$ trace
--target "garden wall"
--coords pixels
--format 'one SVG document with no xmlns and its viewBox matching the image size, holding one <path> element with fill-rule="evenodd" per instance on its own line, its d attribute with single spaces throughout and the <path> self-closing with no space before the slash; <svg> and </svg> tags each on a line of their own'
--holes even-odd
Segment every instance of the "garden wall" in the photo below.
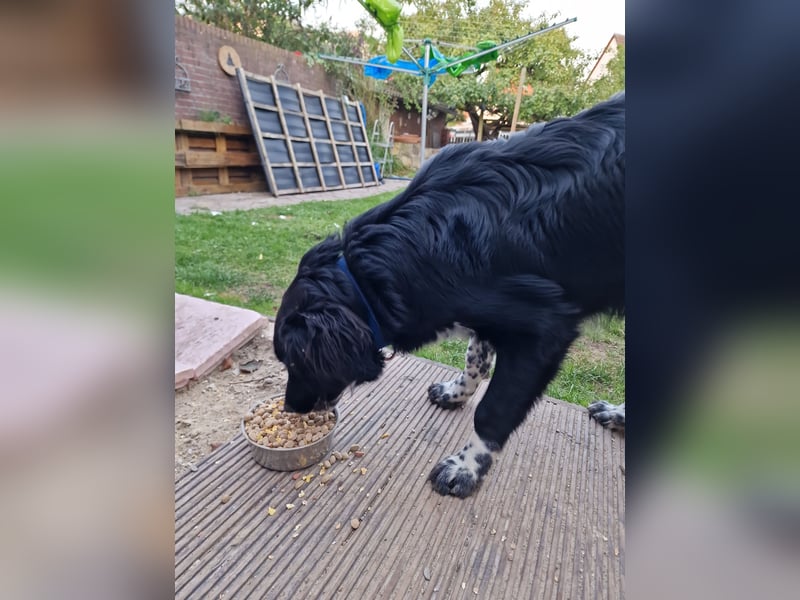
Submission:
<svg viewBox="0 0 800 600">
<path fill-rule="evenodd" d="M 338 95 L 336 84 L 320 66 L 308 67 L 303 56 L 175 14 L 176 89 L 179 79 L 188 79 L 188 91 L 175 90 L 175 196 L 216 193 L 266 191 L 267 183 L 257 152 L 240 86 L 235 75 L 228 75 L 220 66 L 218 57 L 221 46 L 229 46 L 236 51 L 245 70 L 258 75 L 273 76 L 281 63 L 291 83 L 313 91 L 320 90 L 330 95 Z M 214 112 L 220 115 L 216 122 L 209 122 Z"/>
<path fill-rule="evenodd" d="M 197 120 L 201 118 L 201 113 L 217 111 L 221 117 L 231 117 L 233 124 L 250 127 L 243 99 L 236 77 L 226 74 L 219 65 L 218 54 L 220 46 L 231 46 L 238 54 L 245 70 L 258 75 L 272 76 L 282 63 L 290 82 L 311 90 L 321 90 L 330 95 L 339 95 L 335 81 L 319 66 L 309 67 L 302 56 L 261 42 L 202 23 L 181 15 L 175 15 L 175 48 L 176 60 L 184 68 L 185 72 L 176 64 L 175 76 L 189 78 L 190 92 L 175 90 L 175 120 Z"/>
</svg>

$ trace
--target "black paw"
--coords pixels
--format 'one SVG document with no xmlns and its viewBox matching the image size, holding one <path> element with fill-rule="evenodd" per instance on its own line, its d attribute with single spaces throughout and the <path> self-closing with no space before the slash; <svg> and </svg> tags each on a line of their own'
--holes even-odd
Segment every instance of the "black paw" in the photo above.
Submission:
<svg viewBox="0 0 800 600">
<path fill-rule="evenodd" d="M 597 401 L 592 403 L 587 407 L 590 417 L 594 419 L 601 425 L 607 428 L 624 432 L 625 426 L 625 404 L 614 405 L 605 401 Z"/>
<path fill-rule="evenodd" d="M 464 452 L 458 455 L 452 455 L 439 462 L 433 469 L 428 478 L 436 492 L 442 495 L 453 495 L 460 498 L 465 498 L 471 495 L 479 486 L 484 476 L 488 471 L 492 462 L 492 457 L 489 453 L 478 454 L 471 460 L 463 458 Z"/>
<path fill-rule="evenodd" d="M 430 385 L 428 389 L 428 397 L 429 401 L 443 409 L 451 410 L 462 407 L 465 403 L 464 399 L 466 395 L 462 392 L 457 392 L 454 394 L 450 391 L 453 387 L 449 381 L 445 383 L 435 383 Z M 461 399 L 461 401 L 456 400 Z"/>
</svg>

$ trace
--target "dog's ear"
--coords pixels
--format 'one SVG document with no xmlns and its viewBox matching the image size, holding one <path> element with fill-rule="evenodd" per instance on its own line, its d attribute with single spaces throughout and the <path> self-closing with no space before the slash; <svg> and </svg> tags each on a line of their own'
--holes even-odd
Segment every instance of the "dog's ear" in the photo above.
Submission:
<svg viewBox="0 0 800 600">
<path fill-rule="evenodd" d="M 383 370 L 384 360 L 382 353 L 375 348 L 371 331 L 364 322 L 347 307 L 339 305 L 325 307 L 321 310 L 305 313 L 306 326 L 309 332 L 309 345 L 306 349 L 306 358 L 314 373 L 333 379 L 344 377 L 347 384 L 371 381 L 377 378 Z"/>
<path fill-rule="evenodd" d="M 293 312 L 283 316 L 279 312 L 273 337 L 273 349 L 278 359 L 288 367 L 292 368 L 299 358 L 303 357 L 309 345 L 310 339 L 310 332 L 306 324 L 306 317 L 301 313 Z"/>
</svg>

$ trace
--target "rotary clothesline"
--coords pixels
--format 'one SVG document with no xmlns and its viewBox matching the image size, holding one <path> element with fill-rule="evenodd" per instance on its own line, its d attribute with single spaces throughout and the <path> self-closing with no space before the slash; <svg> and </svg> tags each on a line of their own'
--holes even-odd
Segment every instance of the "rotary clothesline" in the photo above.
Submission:
<svg viewBox="0 0 800 600">
<path fill-rule="evenodd" d="M 366 75 L 380 79 L 386 79 L 395 71 L 423 77 L 422 103 L 420 167 L 424 161 L 427 124 L 428 89 L 435 81 L 438 75 L 449 74 L 454 77 L 464 74 L 467 70 L 496 59 L 500 51 L 521 44 L 537 36 L 554 30 L 576 21 L 576 16 L 547 27 L 497 45 L 489 41 L 481 42 L 477 45 L 478 51 L 465 54 L 453 59 L 448 59 L 437 50 L 430 39 L 423 39 L 424 51 L 420 61 L 405 47 L 401 47 L 402 51 L 411 61 L 399 60 L 399 54 L 394 62 L 389 55 L 387 41 L 387 55 L 378 56 L 368 61 L 347 57 L 319 54 L 318 57 L 325 60 L 332 60 L 362 66 Z M 369 10 L 365 2 L 374 4 L 374 0 L 358 0 Z M 394 27 L 399 27 L 395 16 Z M 378 18 L 371 9 L 370 13 Z M 399 34 L 402 40 L 402 29 Z"/>
</svg>

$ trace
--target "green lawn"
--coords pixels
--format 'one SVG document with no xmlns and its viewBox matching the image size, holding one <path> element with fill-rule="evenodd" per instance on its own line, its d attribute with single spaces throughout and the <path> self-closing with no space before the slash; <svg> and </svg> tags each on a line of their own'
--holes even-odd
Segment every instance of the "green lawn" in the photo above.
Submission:
<svg viewBox="0 0 800 600">
<path fill-rule="evenodd" d="M 267 315 L 275 315 L 284 290 L 293 278 L 302 255 L 313 245 L 345 224 L 347 220 L 392 197 L 392 191 L 371 197 L 348 201 L 316 202 L 254 210 L 229 212 L 214 216 L 208 213 L 175 216 L 175 268 L 176 292 L 252 309 Z M 583 405 L 597 398 L 617 403 L 624 401 L 624 319 L 603 316 L 584 323 L 581 337 L 575 342 L 558 376 L 546 391 L 547 395 Z M 418 351 L 418 355 L 459 368 L 463 367 L 466 341 L 454 340 L 428 346 Z"/>
<path fill-rule="evenodd" d="M 252 309 L 268 315 L 275 315 L 284 290 L 294 277 L 300 259 L 309 248 L 344 225 L 347 220 L 392 197 L 394 193 L 389 192 L 370 197 L 350 201 L 310 202 L 294 205 L 244 211 L 227 212 L 214 216 L 209 213 L 176 216 L 175 237 L 175 264 L 176 292 Z"/>
</svg>

